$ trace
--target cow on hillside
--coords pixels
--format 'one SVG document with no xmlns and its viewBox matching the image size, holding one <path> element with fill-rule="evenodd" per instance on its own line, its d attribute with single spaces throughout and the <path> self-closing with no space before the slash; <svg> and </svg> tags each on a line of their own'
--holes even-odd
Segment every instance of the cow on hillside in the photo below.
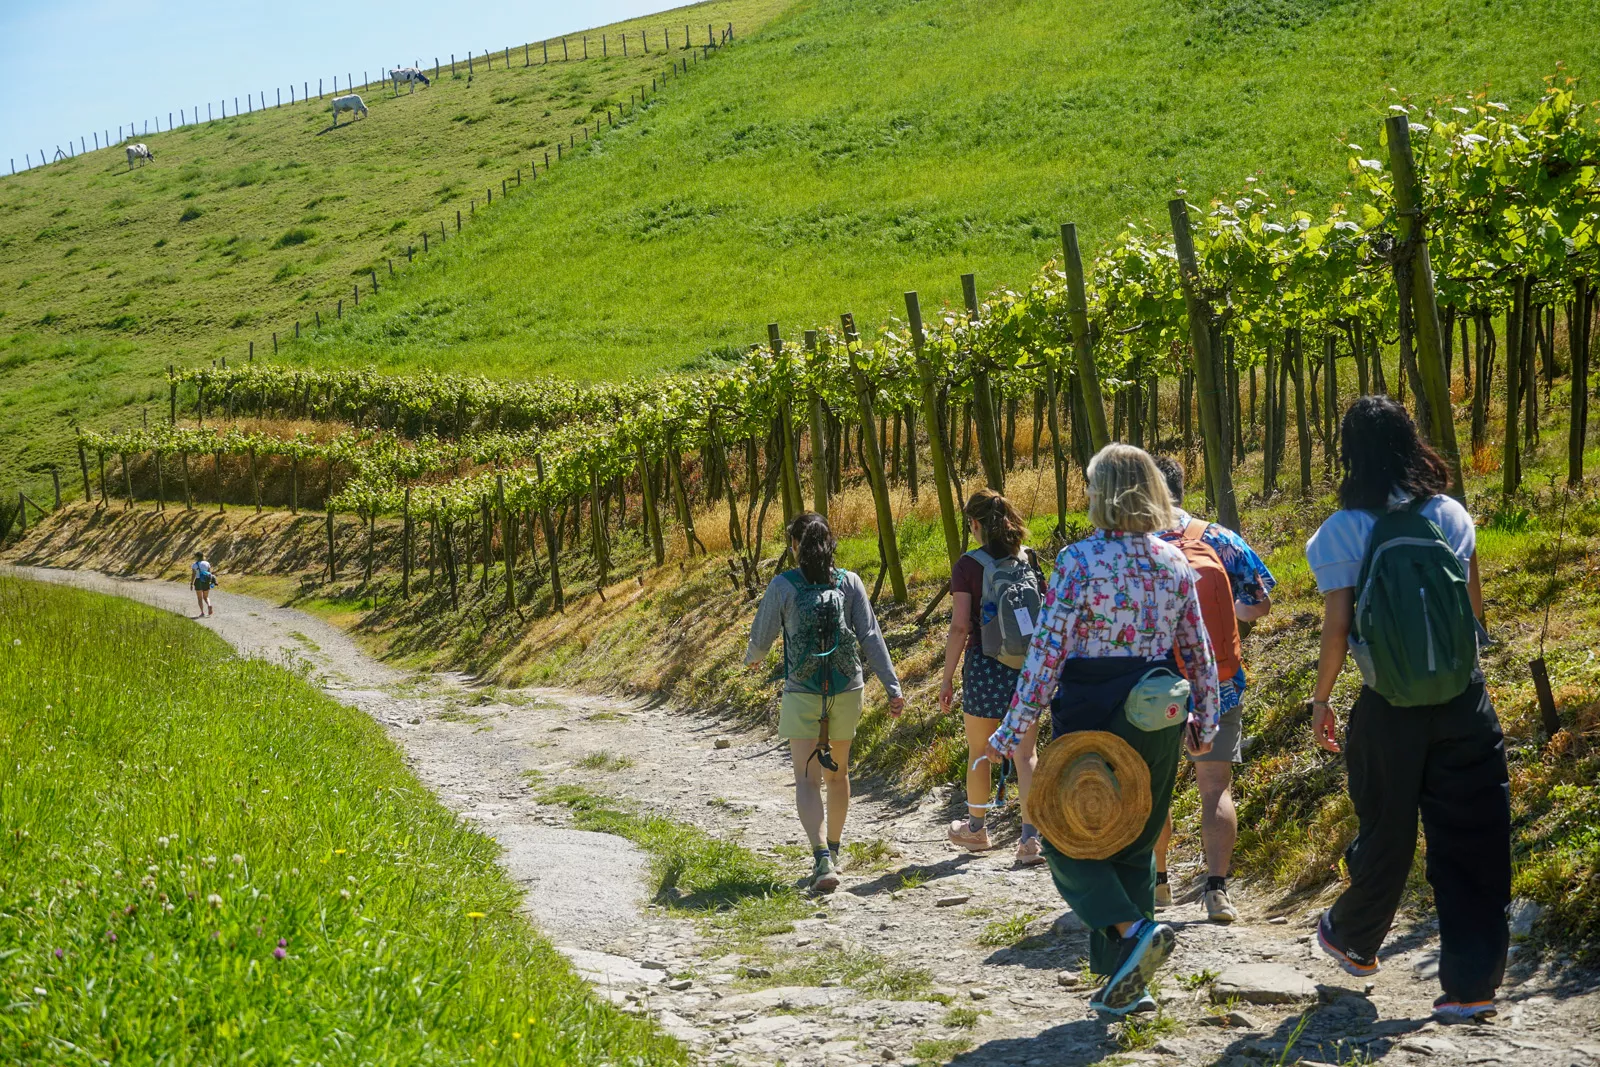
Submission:
<svg viewBox="0 0 1600 1067">
<path fill-rule="evenodd" d="M 393 84 L 395 95 L 398 95 L 398 86 L 403 82 L 407 83 L 410 92 L 414 92 L 414 86 L 418 81 L 426 87 L 432 83 L 423 71 L 415 67 L 405 67 L 391 70 L 390 74 Z"/>
<path fill-rule="evenodd" d="M 333 126 L 337 126 L 338 115 L 343 111 L 359 112 L 364 118 L 368 113 L 367 108 L 359 94 L 350 94 L 332 98 Z"/>
<path fill-rule="evenodd" d="M 133 168 L 136 160 L 141 161 L 140 165 L 149 161 L 153 161 L 153 155 L 148 146 L 142 143 L 126 146 L 126 153 L 129 169 Z"/>
</svg>

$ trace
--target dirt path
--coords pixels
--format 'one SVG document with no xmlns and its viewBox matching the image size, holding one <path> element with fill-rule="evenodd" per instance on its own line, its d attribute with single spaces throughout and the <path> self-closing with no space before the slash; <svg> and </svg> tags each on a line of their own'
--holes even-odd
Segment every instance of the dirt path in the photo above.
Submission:
<svg viewBox="0 0 1600 1067">
<path fill-rule="evenodd" d="M 798 878 L 807 864 L 794 815 L 787 754 L 771 737 L 736 732 L 683 710 L 557 690 L 484 690 L 460 675 L 407 676 L 368 659 L 342 633 L 299 612 L 219 591 L 217 615 L 204 623 L 250 654 L 308 660 L 332 696 L 361 707 L 389 727 L 420 777 L 450 805 L 505 844 L 505 867 L 528 889 L 527 912 L 612 1000 L 655 1017 L 711 1063 L 836 1065 L 917 1061 L 1074 1067 L 1100 1062 L 1252 1065 L 1278 1062 L 1600 1065 L 1600 978 L 1515 949 L 1500 1020 L 1491 1025 L 1443 1027 L 1428 1020 L 1438 939 L 1429 925 L 1397 930 L 1386 947 L 1383 972 L 1369 986 L 1345 976 L 1317 953 L 1310 935 L 1321 901 L 1273 917 L 1246 894 L 1243 922 L 1227 928 L 1206 924 L 1196 903 L 1181 904 L 1163 915 L 1181 929 L 1179 947 L 1163 978 L 1161 1019 L 1130 1032 L 1101 1024 L 1087 1008 L 1090 989 L 1073 984 L 1087 952 L 1087 934 L 1062 905 L 1044 869 L 1013 870 L 1009 848 L 979 857 L 955 853 L 943 842 L 942 827 L 961 799 L 945 789 L 911 807 L 868 794 L 854 805 L 846 840 L 883 844 L 791 931 L 734 945 L 706 925 L 672 917 L 643 900 L 643 855 L 620 838 L 569 830 L 567 809 L 538 803 L 537 791 L 553 784 L 578 784 L 783 857 Z M 107 591 L 192 615 L 193 595 L 175 583 L 117 580 L 96 574 L 22 568 L 15 573 Z M 578 761 L 604 755 L 611 772 L 582 768 Z"/>
</svg>

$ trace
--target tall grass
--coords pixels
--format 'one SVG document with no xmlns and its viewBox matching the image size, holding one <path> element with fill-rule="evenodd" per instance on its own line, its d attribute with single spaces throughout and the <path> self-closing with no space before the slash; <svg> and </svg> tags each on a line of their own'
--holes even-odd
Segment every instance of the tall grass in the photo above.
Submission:
<svg viewBox="0 0 1600 1067">
<path fill-rule="evenodd" d="M 680 1063 L 683 1052 L 647 1026 L 597 1002 L 521 916 L 519 893 L 495 865 L 495 844 L 461 825 L 420 787 L 377 725 L 359 711 L 329 701 L 288 668 L 235 658 L 216 636 L 161 612 L 93 594 L 0 578 L 0 973 L 0 1058 L 8 1062 L 318 1062 L 334 1064 L 577 1063 Z"/>
</svg>

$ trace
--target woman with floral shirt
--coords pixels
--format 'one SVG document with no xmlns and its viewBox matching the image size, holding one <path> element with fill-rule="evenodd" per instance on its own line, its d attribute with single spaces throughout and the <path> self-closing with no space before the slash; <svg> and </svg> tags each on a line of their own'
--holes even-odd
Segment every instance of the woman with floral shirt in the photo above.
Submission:
<svg viewBox="0 0 1600 1067">
<path fill-rule="evenodd" d="M 1173 525 L 1172 506 L 1164 481 L 1147 452 L 1129 445 L 1112 444 L 1098 452 L 1087 469 L 1089 516 L 1096 532 L 1060 552 L 1047 590 L 1043 615 L 1033 639 L 1008 715 L 991 737 L 988 755 L 994 761 L 1010 754 L 1047 705 L 1052 709 L 1053 737 L 1084 730 L 1106 730 L 1128 742 L 1150 767 L 1152 808 L 1144 829 L 1130 845 L 1102 861 L 1069 858 L 1047 842 L 1043 849 L 1058 891 L 1091 932 L 1091 967 L 1108 978 L 1090 1006 L 1117 1015 L 1156 1007 L 1146 985 L 1176 944 L 1172 927 L 1154 921 L 1155 873 L 1153 848 L 1167 814 L 1184 736 L 1193 755 L 1205 754 L 1218 730 L 1220 706 L 1215 658 L 1202 621 L 1193 572 L 1180 550 L 1152 535 Z M 1150 731 L 1131 724 L 1123 713 L 1127 695 L 1150 671 L 1165 668 L 1177 674 L 1179 661 L 1192 687 L 1193 707 L 1187 723 Z"/>
</svg>

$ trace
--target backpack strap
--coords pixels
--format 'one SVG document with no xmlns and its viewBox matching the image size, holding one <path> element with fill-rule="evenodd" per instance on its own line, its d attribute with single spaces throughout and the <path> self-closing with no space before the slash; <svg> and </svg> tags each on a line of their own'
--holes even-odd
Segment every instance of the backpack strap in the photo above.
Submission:
<svg viewBox="0 0 1600 1067">
<path fill-rule="evenodd" d="M 1185 527 L 1182 535 L 1186 540 L 1203 541 L 1203 535 L 1210 525 L 1205 519 L 1191 519 L 1190 523 Z"/>
</svg>

